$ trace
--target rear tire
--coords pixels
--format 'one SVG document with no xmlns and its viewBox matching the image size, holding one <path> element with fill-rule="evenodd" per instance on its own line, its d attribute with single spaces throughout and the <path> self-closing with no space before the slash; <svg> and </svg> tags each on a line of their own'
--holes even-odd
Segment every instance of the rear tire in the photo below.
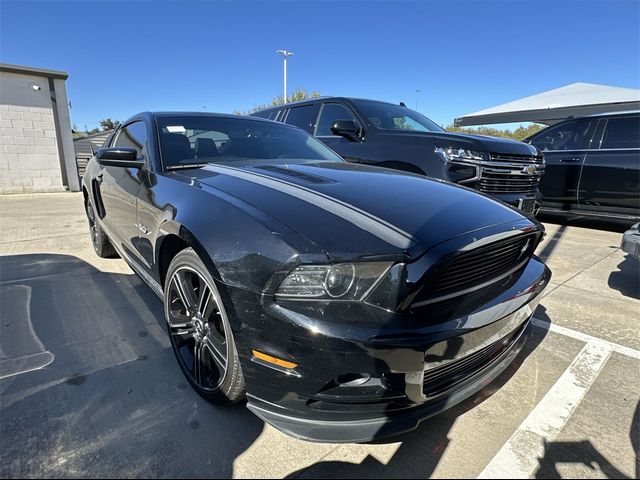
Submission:
<svg viewBox="0 0 640 480">
<path fill-rule="evenodd" d="M 193 388 L 205 399 L 214 404 L 225 405 L 237 402 L 245 398 L 245 383 L 230 325 L 221 297 L 214 281 L 206 267 L 193 249 L 187 248 L 176 255 L 169 265 L 164 288 L 164 298 L 165 316 L 173 350 L 181 370 Z"/>
<path fill-rule="evenodd" d="M 97 255 L 103 258 L 112 258 L 117 256 L 117 254 L 107 235 L 97 221 L 93 207 L 90 200 L 87 200 L 85 204 L 86 211 L 89 223 L 92 244 Z"/>
</svg>

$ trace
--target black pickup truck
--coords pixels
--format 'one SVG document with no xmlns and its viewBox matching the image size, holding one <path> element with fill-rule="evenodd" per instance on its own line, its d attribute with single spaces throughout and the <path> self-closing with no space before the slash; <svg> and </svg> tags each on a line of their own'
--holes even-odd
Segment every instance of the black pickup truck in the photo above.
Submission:
<svg viewBox="0 0 640 480">
<path fill-rule="evenodd" d="M 519 208 L 529 214 L 535 215 L 539 209 L 541 196 L 537 187 L 545 168 L 543 155 L 533 146 L 506 139 L 483 136 L 449 133 L 423 115 L 404 106 L 379 101 L 338 97 L 322 97 L 283 105 L 253 113 L 255 116 L 294 125 L 312 134 L 348 161 L 407 171 L 460 184 L 475 189 Z"/>
</svg>

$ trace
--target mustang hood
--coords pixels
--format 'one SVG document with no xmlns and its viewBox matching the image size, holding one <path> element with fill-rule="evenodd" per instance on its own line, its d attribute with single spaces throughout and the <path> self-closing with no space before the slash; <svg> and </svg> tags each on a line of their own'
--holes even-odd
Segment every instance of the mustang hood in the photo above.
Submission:
<svg viewBox="0 0 640 480">
<path fill-rule="evenodd" d="M 361 258 L 362 252 L 369 252 L 371 256 L 404 254 L 414 259 L 432 246 L 460 235 L 495 225 L 528 220 L 512 208 L 468 189 L 410 174 L 347 163 L 291 163 L 286 165 L 260 164 L 253 163 L 249 166 L 235 166 L 211 165 L 188 172 L 198 181 L 241 199 L 288 226 L 320 247 L 334 260 Z"/>
</svg>

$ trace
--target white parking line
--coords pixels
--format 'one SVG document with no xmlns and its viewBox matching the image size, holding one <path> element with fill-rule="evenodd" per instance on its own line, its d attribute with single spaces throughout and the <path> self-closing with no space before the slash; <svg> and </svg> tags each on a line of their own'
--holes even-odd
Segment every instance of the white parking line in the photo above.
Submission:
<svg viewBox="0 0 640 480">
<path fill-rule="evenodd" d="M 534 326 L 541 328 L 588 343 L 598 344 L 615 352 L 640 360 L 640 351 L 627 347 L 577 331 L 551 323 L 535 318 L 533 318 L 532 322 Z"/>
<path fill-rule="evenodd" d="M 600 340 L 587 343 L 572 363 L 495 456 L 477 478 L 529 478 L 537 467 L 545 451 L 545 443 L 553 441 L 560 432 L 602 369 L 613 349 Z"/>
<path fill-rule="evenodd" d="M 640 359 L 640 351 L 561 326 L 534 318 L 532 322 L 534 326 L 585 342 L 585 346 L 563 374 L 537 405 L 481 473 L 478 478 L 529 478 L 539 464 L 539 459 L 543 457 L 545 444 L 554 440 L 560 432 L 597 377 L 612 352 L 616 352 L 635 359 Z"/>
</svg>

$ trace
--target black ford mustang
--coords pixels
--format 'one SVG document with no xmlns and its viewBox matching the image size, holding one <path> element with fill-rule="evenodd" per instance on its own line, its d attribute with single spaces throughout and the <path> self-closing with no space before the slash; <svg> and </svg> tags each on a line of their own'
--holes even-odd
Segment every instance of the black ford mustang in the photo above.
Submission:
<svg viewBox="0 0 640 480">
<path fill-rule="evenodd" d="M 533 253 L 543 234 L 541 225 L 503 204 L 465 188 L 407 173 L 347 163 L 311 136 L 297 128 L 265 120 L 221 115 L 182 113 L 142 113 L 124 123 L 90 161 L 82 184 L 94 248 L 101 257 L 118 253 L 163 300 L 171 342 L 180 367 L 198 394 L 215 403 L 229 403 L 248 398 L 248 407 L 261 418 L 293 436 L 319 441 L 365 441 L 414 429 L 421 420 L 461 401 L 495 378 L 511 362 L 528 336 L 529 321 L 551 273 Z"/>
</svg>

